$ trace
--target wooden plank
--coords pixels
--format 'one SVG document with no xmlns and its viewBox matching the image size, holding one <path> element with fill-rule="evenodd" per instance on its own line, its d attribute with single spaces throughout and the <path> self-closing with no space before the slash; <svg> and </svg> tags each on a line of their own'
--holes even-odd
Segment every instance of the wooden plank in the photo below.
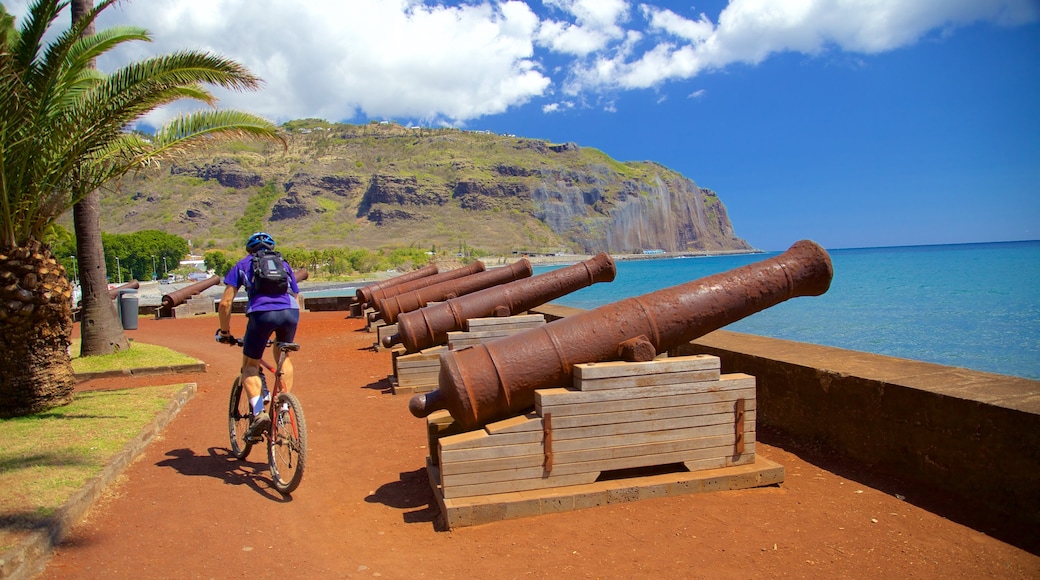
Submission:
<svg viewBox="0 0 1040 580">
<path fill-rule="evenodd" d="M 645 388 L 649 387 L 710 382 L 716 382 L 720 380 L 720 374 L 719 369 L 683 371 L 676 372 L 601 378 L 580 380 L 575 376 L 574 387 L 583 392 L 589 392 L 612 389 Z"/>
<path fill-rule="evenodd" d="M 398 369 L 398 376 L 401 378 L 407 377 L 416 378 L 431 378 L 435 380 L 439 377 L 440 371 L 440 366 L 436 367 L 417 367 Z"/>
<path fill-rule="evenodd" d="M 684 450 L 657 454 L 628 456 L 580 463 L 559 463 L 552 474 L 560 476 L 583 473 L 599 473 L 609 471 L 683 463 L 693 465 L 693 469 L 686 467 L 692 471 L 706 469 L 714 469 L 736 465 L 750 464 L 756 460 L 753 452 L 734 457 L 731 447 L 717 447 L 698 450 Z"/>
<path fill-rule="evenodd" d="M 584 438 L 617 436 L 631 433 L 665 431 L 713 425 L 728 425 L 730 429 L 734 429 L 734 422 L 732 410 L 729 412 L 703 415 L 685 416 L 649 421 L 637 421 L 622 423 L 612 423 L 572 428 L 555 427 L 556 440 Z M 745 412 L 745 422 L 753 420 L 753 413 Z"/>
<path fill-rule="evenodd" d="M 530 314 L 526 315 L 516 315 L 508 317 L 490 317 L 474 318 L 464 321 L 464 328 L 467 330 L 484 330 L 512 326 L 517 327 L 522 326 L 531 327 L 545 324 L 544 315 L 538 314 Z"/>
<path fill-rule="evenodd" d="M 397 357 L 397 363 L 399 368 L 435 367 L 440 367 L 440 354 L 434 354 L 414 353 L 412 354 L 402 355 Z"/>
<path fill-rule="evenodd" d="M 532 443 L 457 450 L 446 449 L 443 444 L 443 438 L 440 453 L 442 463 L 483 459 L 491 459 L 505 457 L 514 457 L 526 455 L 544 455 L 544 450 L 540 437 L 538 443 Z"/>
<path fill-rule="evenodd" d="M 614 446 L 592 449 L 580 449 L 572 451 L 566 451 L 559 448 L 563 442 L 558 442 L 557 449 L 554 453 L 554 462 L 557 467 L 570 463 L 575 463 L 611 460 L 626 457 L 648 456 L 668 453 L 687 452 L 716 447 L 723 447 L 729 449 L 728 454 L 732 454 L 735 438 L 733 434 L 729 434 L 668 441 L 659 441 L 647 443 L 622 446 Z M 745 445 L 750 444 L 754 439 L 751 434 L 746 434 Z M 655 465 L 658 463 L 649 463 L 645 465 Z"/>
<path fill-rule="evenodd" d="M 661 431 L 640 432 L 606 436 L 569 439 L 558 439 L 555 443 L 555 450 L 557 454 L 572 451 L 614 449 L 641 446 L 652 446 L 658 443 L 702 439 L 711 439 L 716 436 L 728 436 L 729 445 L 733 445 L 736 439 L 736 435 L 733 431 L 732 415 L 727 423 L 699 426 Z M 753 423 L 745 421 L 746 428 L 745 433 L 754 429 Z"/>
<path fill-rule="evenodd" d="M 448 347 L 452 350 L 457 350 L 465 346 L 471 346 L 514 335 L 519 330 L 498 330 L 494 331 L 468 332 L 456 331 L 447 333 L 448 339 Z"/>
<path fill-rule="evenodd" d="M 547 405 L 587 403 L 637 398 L 646 398 L 682 394 L 691 394 L 752 388 L 756 385 L 754 376 L 740 374 L 721 375 L 717 384 L 711 382 L 660 386 L 643 387 L 637 388 L 587 392 L 563 387 L 540 389 L 535 392 L 536 404 Z"/>
<path fill-rule="evenodd" d="M 516 492 L 445 499 L 439 484 L 436 464 L 427 464 L 432 491 L 449 528 L 455 528 L 490 523 L 503 520 L 634 501 L 654 497 L 664 497 L 725 490 L 745 489 L 784 482 L 784 467 L 762 457 L 756 457 L 753 463 L 728 467 L 642 476 L 563 487 L 554 487 Z"/>
<path fill-rule="evenodd" d="M 499 482 L 457 486 L 449 486 L 443 487 L 443 497 L 447 499 L 480 495 L 496 494 L 554 487 L 559 487 L 593 483 L 599 474 L 579 474 L 566 476 L 553 476 L 542 479 L 523 479 Z"/>
<path fill-rule="evenodd" d="M 720 368 L 720 358 L 706 354 L 680 357 L 666 358 L 643 362 L 635 362 L 617 361 L 575 364 L 573 368 L 573 374 L 576 387 L 581 380 L 588 380 L 634 376 L 640 376 L 704 370 L 716 370 Z"/>
<path fill-rule="evenodd" d="M 504 482 L 527 479 L 544 479 L 550 477 L 550 473 L 541 465 L 529 467 L 504 469 L 492 471 L 475 472 L 460 474 L 444 473 L 443 468 L 441 472 L 442 479 L 441 483 L 445 488 L 489 483 Z"/>
<path fill-rule="evenodd" d="M 439 387 L 439 381 L 436 376 L 430 377 L 415 377 L 399 376 L 397 382 L 398 387 L 402 389 L 411 389 L 425 387 L 429 387 L 431 391 Z"/>
<path fill-rule="evenodd" d="M 440 471 L 444 474 L 455 474 L 496 471 L 498 470 L 528 468 L 533 467 L 542 467 L 544 462 L 544 455 L 528 455 L 522 456 L 464 461 L 440 462 Z"/>
<path fill-rule="evenodd" d="M 537 413 L 531 412 L 524 415 L 516 416 L 487 425 L 485 428 L 489 434 L 520 432 L 533 431 L 542 431 L 543 429 L 541 417 Z"/>
<path fill-rule="evenodd" d="M 712 402 L 689 405 L 678 405 L 612 412 L 589 414 L 580 414 L 558 417 L 555 424 L 557 429 L 603 425 L 625 424 L 634 422 L 645 423 L 687 417 L 695 417 L 700 415 L 724 413 L 732 413 L 735 401 Z M 745 399 L 745 412 L 754 413 L 755 408 L 754 400 Z M 753 415 L 748 417 L 754 419 Z"/>
<path fill-rule="evenodd" d="M 484 435 L 480 437 L 474 437 L 454 439 L 443 443 L 442 449 L 454 451 L 464 449 L 474 449 L 523 444 L 542 443 L 542 432 L 536 431 L 505 433 L 491 435 L 483 431 L 470 432 Z"/>
<path fill-rule="evenodd" d="M 638 398 L 617 398 L 613 400 L 607 399 L 602 401 L 571 404 L 561 402 L 565 400 L 561 397 L 550 398 L 551 404 L 545 404 L 540 394 L 542 390 L 536 391 L 536 410 L 540 413 L 552 412 L 559 417 L 579 415 L 588 415 L 637 411 L 647 409 L 669 408 L 726 402 L 734 402 L 739 398 L 744 398 L 750 401 L 755 397 L 755 389 L 751 388 L 744 389 L 700 392 L 693 390 L 684 394 L 662 395 Z M 621 391 L 602 391 L 598 393 L 613 393 Z"/>
</svg>

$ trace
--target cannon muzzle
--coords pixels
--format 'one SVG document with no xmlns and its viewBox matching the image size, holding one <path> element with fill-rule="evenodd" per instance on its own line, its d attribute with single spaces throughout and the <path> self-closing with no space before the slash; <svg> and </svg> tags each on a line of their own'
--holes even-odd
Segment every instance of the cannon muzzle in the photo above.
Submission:
<svg viewBox="0 0 1040 580">
<path fill-rule="evenodd" d="M 600 253 L 589 260 L 531 277 L 488 288 L 398 315 L 398 333 L 384 338 L 383 345 L 389 348 L 395 344 L 403 344 L 408 352 L 416 352 L 435 345 L 447 343 L 447 332 L 462 330 L 466 321 L 473 318 L 515 315 L 595 283 L 612 281 L 617 273 L 613 259 L 607 253 Z"/>
<path fill-rule="evenodd" d="M 430 303 L 466 295 L 484 289 L 530 277 L 533 269 L 528 259 L 521 259 L 513 264 L 450 280 L 380 300 L 378 307 L 379 314 L 387 324 L 395 324 L 400 314 L 420 309 Z"/>
<path fill-rule="evenodd" d="M 407 282 L 424 277 L 434 275 L 438 273 L 438 268 L 436 264 L 431 264 L 424 267 L 384 280 L 363 286 L 356 291 L 357 301 L 363 305 L 372 301 L 372 293 L 376 290 Z"/>
<path fill-rule="evenodd" d="M 516 414 L 533 405 L 535 389 L 571 385 L 573 364 L 615 360 L 646 361 L 668 350 L 793 297 L 821 295 L 828 290 L 834 272 L 828 252 L 811 241 L 799 241 L 782 254 L 757 263 L 637 297 L 622 300 L 513 335 L 476 346 L 442 354 L 438 390 L 412 398 L 409 407 L 414 416 L 423 417 L 438 409 L 447 409 L 462 428 L 473 429 Z"/>
</svg>

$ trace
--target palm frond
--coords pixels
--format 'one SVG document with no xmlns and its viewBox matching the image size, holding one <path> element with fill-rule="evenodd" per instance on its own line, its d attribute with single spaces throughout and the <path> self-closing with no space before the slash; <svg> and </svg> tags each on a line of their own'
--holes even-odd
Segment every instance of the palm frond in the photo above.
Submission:
<svg viewBox="0 0 1040 580">
<path fill-rule="evenodd" d="M 189 148 L 228 139 L 254 138 L 282 140 L 275 125 L 257 116 L 236 111 L 208 111 L 189 115 L 168 124 L 151 140 L 126 132 L 125 128 L 155 108 L 186 99 L 214 105 L 216 101 L 206 86 L 219 86 L 234 90 L 256 90 L 263 82 L 238 62 L 204 52 L 184 51 L 132 63 L 107 76 L 91 68 L 91 61 L 125 42 L 150 39 L 146 30 L 130 26 L 118 27 L 84 37 L 82 33 L 98 14 L 118 0 L 105 0 L 44 48 L 42 39 L 68 1 L 35 0 L 20 31 L 18 41 L 10 51 L 0 45 L 0 243 L 13 245 L 41 235 L 54 220 L 88 193 L 131 171 Z"/>
</svg>

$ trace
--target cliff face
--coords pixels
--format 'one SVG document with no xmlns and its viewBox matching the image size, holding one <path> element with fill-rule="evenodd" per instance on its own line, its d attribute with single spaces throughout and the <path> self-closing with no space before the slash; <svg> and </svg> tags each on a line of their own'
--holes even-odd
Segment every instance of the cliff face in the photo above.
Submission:
<svg viewBox="0 0 1040 580">
<path fill-rule="evenodd" d="M 179 161 L 168 169 L 138 174 L 104 197 L 103 230 L 117 232 L 153 227 L 219 246 L 234 246 L 253 229 L 265 229 L 293 245 L 316 247 L 335 245 L 374 248 L 390 245 L 449 246 L 462 243 L 496 253 L 546 251 L 636 253 L 653 248 L 670 252 L 752 250 L 746 242 L 736 236 L 719 196 L 677 173 L 652 162 L 620 163 L 595 150 L 569 143 L 556 145 L 536 140 L 449 129 L 408 129 L 394 125 L 334 125 L 312 122 L 321 128 L 286 125 L 291 134 L 289 151 L 264 144 L 207 153 Z"/>
</svg>

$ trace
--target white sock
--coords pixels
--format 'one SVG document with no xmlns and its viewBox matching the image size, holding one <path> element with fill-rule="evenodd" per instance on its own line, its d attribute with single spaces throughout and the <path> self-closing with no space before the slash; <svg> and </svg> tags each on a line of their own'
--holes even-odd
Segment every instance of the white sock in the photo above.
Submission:
<svg viewBox="0 0 1040 580">
<path fill-rule="evenodd" d="M 262 396 L 250 397 L 250 403 L 254 413 L 254 415 L 259 415 L 259 413 L 263 411 L 263 405 Z"/>
</svg>

